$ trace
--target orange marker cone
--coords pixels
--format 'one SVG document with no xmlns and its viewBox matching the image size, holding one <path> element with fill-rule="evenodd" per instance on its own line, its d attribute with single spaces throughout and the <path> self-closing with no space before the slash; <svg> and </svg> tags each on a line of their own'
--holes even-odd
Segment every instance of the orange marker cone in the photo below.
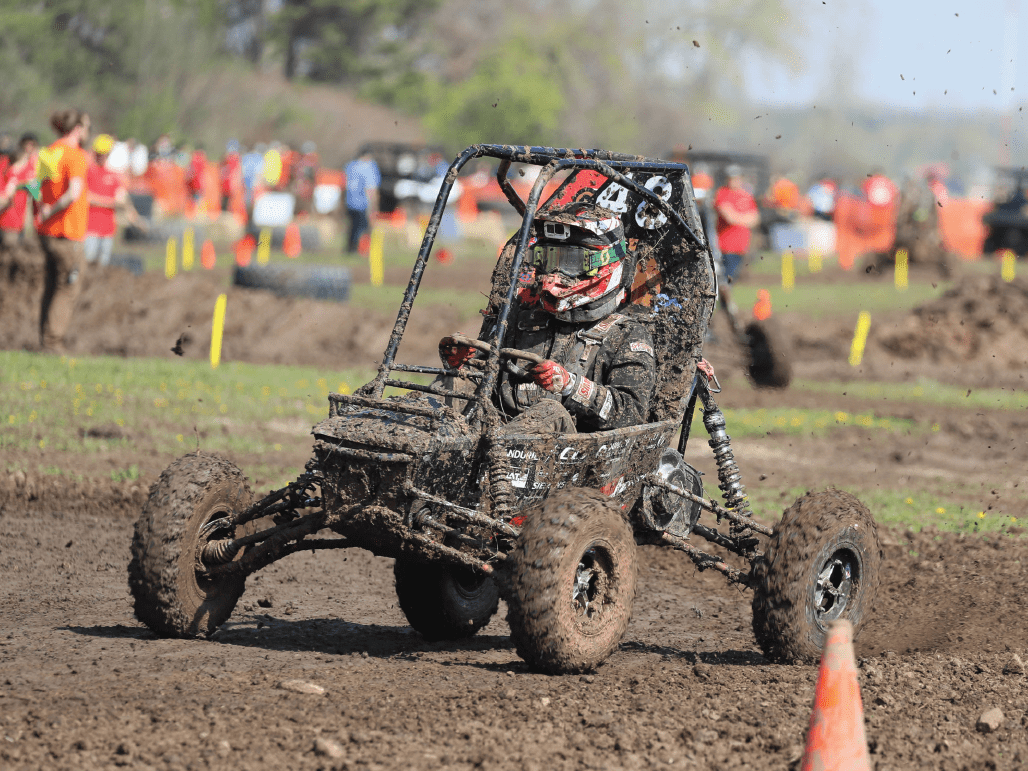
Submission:
<svg viewBox="0 0 1028 771">
<path fill-rule="evenodd" d="M 300 232 L 296 223 L 290 223 L 286 229 L 283 240 L 283 250 L 286 255 L 291 258 L 295 258 L 299 256 L 302 248 Z"/>
<path fill-rule="evenodd" d="M 204 268 L 209 270 L 214 268 L 216 263 L 216 255 L 213 243 L 208 239 L 203 242 L 201 253 L 201 263 Z"/>
<path fill-rule="evenodd" d="M 801 771 L 870 771 L 871 767 L 865 734 L 861 697 L 857 677 L 852 640 L 852 624 L 847 620 L 838 620 L 830 624 L 815 691 L 815 701 Z"/>
<path fill-rule="evenodd" d="M 241 267 L 247 267 L 251 262 L 256 244 L 252 235 L 247 235 L 236 242 L 235 249 L 235 256 L 236 264 Z"/>
<path fill-rule="evenodd" d="M 445 248 L 437 250 L 436 255 L 437 261 L 442 264 L 451 264 L 454 258 L 452 252 Z"/>
<path fill-rule="evenodd" d="M 361 256 L 368 257 L 370 250 L 370 235 L 366 233 L 360 237 L 358 244 L 358 252 Z"/>
<path fill-rule="evenodd" d="M 765 289 L 759 289 L 757 293 L 757 300 L 753 308 L 753 317 L 758 321 L 764 321 L 772 315 L 772 306 L 770 292 Z"/>
</svg>

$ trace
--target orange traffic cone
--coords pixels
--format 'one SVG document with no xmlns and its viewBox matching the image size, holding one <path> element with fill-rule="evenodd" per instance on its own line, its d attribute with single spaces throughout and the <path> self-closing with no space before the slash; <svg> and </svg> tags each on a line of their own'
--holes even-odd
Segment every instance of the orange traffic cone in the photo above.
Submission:
<svg viewBox="0 0 1028 771">
<path fill-rule="evenodd" d="M 764 321 L 771 316 L 772 308 L 770 292 L 765 289 L 759 289 L 757 293 L 757 300 L 753 308 L 753 317 L 758 321 Z"/>
<path fill-rule="evenodd" d="M 302 248 L 300 232 L 296 222 L 289 224 L 286 229 L 283 240 L 283 250 L 286 255 L 291 258 L 295 258 L 299 256 Z"/>
<path fill-rule="evenodd" d="M 214 268 L 216 263 L 216 255 L 213 243 L 208 239 L 203 242 L 201 253 L 201 263 L 204 268 L 209 270 Z"/>
<path fill-rule="evenodd" d="M 252 235 L 247 235 L 237 241 L 235 247 L 235 256 L 236 264 L 241 267 L 245 267 L 250 264 L 256 244 Z"/>
<path fill-rule="evenodd" d="M 852 640 L 852 624 L 847 620 L 838 620 L 830 624 L 815 691 L 815 702 L 805 751 L 801 766 L 801 771 L 870 771 L 871 767 L 865 734 L 861 697 L 857 677 Z"/>
</svg>

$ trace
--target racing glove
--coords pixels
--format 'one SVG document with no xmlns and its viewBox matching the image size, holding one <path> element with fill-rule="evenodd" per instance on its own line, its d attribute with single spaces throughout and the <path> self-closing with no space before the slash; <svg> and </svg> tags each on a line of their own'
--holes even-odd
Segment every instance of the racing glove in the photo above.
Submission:
<svg viewBox="0 0 1028 771">
<path fill-rule="evenodd" d="M 571 393 L 574 388 L 576 376 L 558 363 L 551 360 L 546 360 L 530 368 L 529 372 L 536 384 L 544 390 L 566 396 Z"/>
<path fill-rule="evenodd" d="M 439 352 L 440 358 L 444 364 L 453 369 L 459 369 L 468 361 L 474 357 L 476 349 L 466 345 L 459 343 L 451 336 L 446 336 L 439 341 Z"/>
</svg>

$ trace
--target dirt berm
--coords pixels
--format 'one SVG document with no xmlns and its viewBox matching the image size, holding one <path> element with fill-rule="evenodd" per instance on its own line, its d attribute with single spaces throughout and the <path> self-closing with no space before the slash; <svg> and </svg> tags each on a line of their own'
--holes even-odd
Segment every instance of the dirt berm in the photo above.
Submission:
<svg viewBox="0 0 1028 771">
<path fill-rule="evenodd" d="M 376 366 L 384 352 L 395 317 L 345 304 L 278 297 L 268 292 L 229 286 L 226 273 L 201 271 L 181 273 L 171 280 L 152 270 L 138 277 L 120 268 L 89 268 L 84 272 L 83 287 L 66 343 L 71 354 L 168 357 L 181 336 L 184 357 L 203 359 L 208 356 L 214 305 L 220 292 L 228 295 L 222 354 L 222 360 L 323 366 L 335 369 Z M 43 278 L 41 255 L 0 255 L 0 349 L 36 349 Z M 435 359 L 439 338 L 462 328 L 456 310 L 436 304 L 429 308 L 414 307 L 400 355 L 425 360 Z M 471 320 L 472 333 L 478 333 L 477 320 Z"/>
</svg>

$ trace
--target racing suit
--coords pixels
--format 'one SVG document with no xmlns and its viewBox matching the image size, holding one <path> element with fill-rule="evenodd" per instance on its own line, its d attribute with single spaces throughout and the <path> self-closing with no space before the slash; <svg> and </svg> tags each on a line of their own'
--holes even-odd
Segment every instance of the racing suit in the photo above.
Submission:
<svg viewBox="0 0 1028 771">
<path fill-rule="evenodd" d="M 503 413 L 516 418 L 509 424 L 511 429 L 528 432 L 535 431 L 589 432 L 627 427 L 647 423 L 656 377 L 656 364 L 652 336 L 633 306 L 590 322 L 568 322 L 560 320 L 537 304 L 519 307 L 512 317 L 503 347 L 530 352 L 557 363 L 573 375 L 573 388 L 568 395 L 544 390 L 529 373 L 506 364 L 502 366 L 494 402 Z"/>
</svg>

